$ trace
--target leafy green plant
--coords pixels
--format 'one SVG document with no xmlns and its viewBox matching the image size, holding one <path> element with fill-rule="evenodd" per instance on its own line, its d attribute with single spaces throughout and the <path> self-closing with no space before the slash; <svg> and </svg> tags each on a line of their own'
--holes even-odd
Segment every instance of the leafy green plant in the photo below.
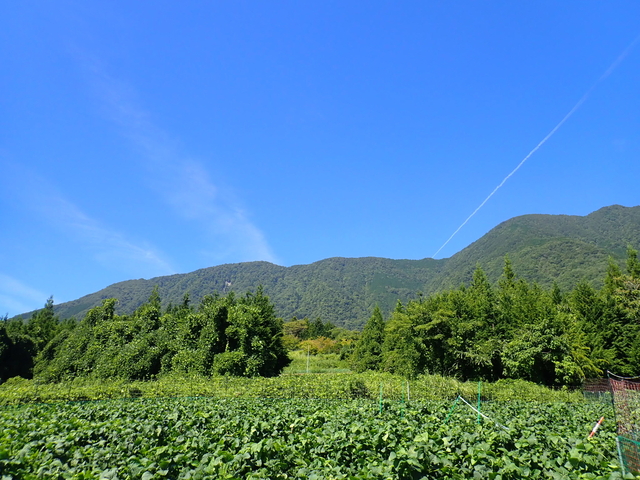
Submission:
<svg viewBox="0 0 640 480">
<path fill-rule="evenodd" d="M 393 478 L 460 479 L 478 478 L 503 479 L 538 478 L 621 478 L 615 454 L 615 434 L 612 422 L 605 423 L 596 437 L 586 440 L 594 418 L 611 415 L 611 407 L 600 404 L 489 402 L 482 410 L 508 428 L 501 428 L 489 420 L 477 424 L 475 412 L 460 407 L 444 422 L 451 402 L 435 401 L 385 402 L 381 412 L 377 401 L 365 400 L 276 399 L 140 398 L 129 400 L 26 405 L 0 408 L 0 472 L 10 478 L 227 478 L 318 478 L 373 479 Z"/>
<path fill-rule="evenodd" d="M 395 401 L 411 398 L 417 400 L 453 400 L 459 395 L 474 399 L 478 388 L 477 382 L 461 382 L 452 378 L 433 375 L 424 375 L 410 381 L 398 375 L 376 372 L 365 372 L 361 374 L 347 373 L 294 374 L 277 377 L 253 377 L 255 378 L 174 374 L 163 375 L 151 381 L 128 381 L 121 379 L 102 380 L 87 378 L 71 378 L 59 383 L 44 383 L 37 379 L 29 380 L 16 377 L 0 386 L 0 405 L 28 403 L 126 398 L 132 396 L 131 391 L 141 392 L 142 397 L 149 398 L 182 396 L 189 397 L 199 396 L 223 398 L 278 398 L 285 399 L 298 398 L 349 399 L 354 397 L 354 390 L 367 391 L 369 396 L 377 398 L 382 385 L 384 399 Z M 581 403 L 585 400 L 580 391 L 567 389 L 555 390 L 520 380 L 502 380 L 495 383 L 483 383 L 482 396 L 484 400 L 508 401 L 512 400 Z"/>
</svg>

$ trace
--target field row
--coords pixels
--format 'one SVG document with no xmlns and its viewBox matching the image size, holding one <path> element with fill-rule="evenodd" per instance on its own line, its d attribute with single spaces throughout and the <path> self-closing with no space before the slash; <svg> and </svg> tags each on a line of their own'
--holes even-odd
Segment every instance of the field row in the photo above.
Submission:
<svg viewBox="0 0 640 480">
<path fill-rule="evenodd" d="M 5 478 L 23 479 L 46 478 L 238 479 L 252 478 L 359 479 L 415 478 L 436 479 L 500 479 L 543 478 L 570 479 L 621 478 L 616 453 L 612 406 L 594 403 L 483 402 L 483 418 L 462 402 L 429 401 L 317 400 L 179 398 L 141 399 L 7 406 L 0 409 L 0 470 Z M 599 417 L 606 416 L 602 428 L 593 439 L 586 438 Z"/>
<path fill-rule="evenodd" d="M 424 400 L 451 400 L 460 395 L 473 398 L 477 395 L 478 382 L 461 382 L 453 378 L 430 375 L 424 375 L 408 382 L 401 376 L 384 373 L 365 372 L 360 374 L 349 373 L 285 375 L 271 378 L 260 377 L 252 378 L 232 377 L 164 376 L 152 381 L 131 382 L 122 380 L 94 380 L 79 378 L 59 383 L 41 383 L 36 380 L 11 379 L 0 386 L 0 405 L 27 403 L 114 399 L 130 397 L 155 398 L 159 397 L 196 396 L 224 398 L 262 398 L 379 399 L 380 395 L 387 400 L 417 399 Z M 482 383 L 481 388 L 483 400 L 517 400 L 552 402 L 583 402 L 583 394 L 578 390 L 554 390 L 521 380 L 502 380 L 495 383 Z"/>
</svg>

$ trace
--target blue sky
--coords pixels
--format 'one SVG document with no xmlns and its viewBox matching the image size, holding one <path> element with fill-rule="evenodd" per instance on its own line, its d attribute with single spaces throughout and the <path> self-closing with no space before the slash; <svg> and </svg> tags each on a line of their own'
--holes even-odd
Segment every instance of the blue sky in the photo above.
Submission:
<svg viewBox="0 0 640 480">
<path fill-rule="evenodd" d="M 52 294 L 56 303 L 72 300 L 118 281 L 187 272 L 224 263 L 264 260 L 286 266 L 311 263 L 332 256 L 413 259 L 450 257 L 510 217 L 533 213 L 585 215 L 606 205 L 638 206 L 640 169 L 640 44 L 629 47 L 640 34 L 640 3 L 633 1 L 404 2 L 298 1 L 78 1 L 9 2 L 0 17 L 0 175 L 0 315 L 13 315 L 41 307 Z M 456 231 L 520 162 L 584 99 L 583 103 L 451 238 Z"/>
</svg>

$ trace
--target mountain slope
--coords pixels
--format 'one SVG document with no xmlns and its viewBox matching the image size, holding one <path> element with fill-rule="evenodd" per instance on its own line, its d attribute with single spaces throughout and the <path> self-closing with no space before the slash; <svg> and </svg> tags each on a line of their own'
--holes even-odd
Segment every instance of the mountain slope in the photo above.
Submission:
<svg viewBox="0 0 640 480">
<path fill-rule="evenodd" d="M 474 243 L 448 259 L 396 260 L 372 257 L 358 258 L 330 258 L 307 265 L 284 267 L 264 262 L 251 262 L 211 267 L 184 274 L 120 282 L 74 301 L 56 305 L 55 310 L 63 318 L 80 317 L 105 298 L 119 298 L 118 313 L 130 313 L 147 299 L 157 284 L 164 305 L 181 303 L 184 294 L 188 292 L 192 301 L 196 304 L 204 294 L 234 292 L 242 294 L 261 285 L 276 307 L 278 315 L 286 319 L 293 317 L 317 318 L 350 328 L 361 328 L 377 303 L 385 313 L 391 312 L 397 300 L 405 301 L 421 292 L 428 294 L 468 283 L 476 266 L 481 265 L 491 281 L 497 281 L 503 268 L 504 256 L 508 254 L 517 275 L 525 279 L 549 287 L 555 280 L 562 289 L 570 289 L 583 279 L 597 286 L 602 283 L 609 256 L 623 261 L 627 245 L 640 246 L 640 207 L 624 207 L 616 205 L 603 208 L 584 217 L 563 215 L 525 215 L 503 222 Z"/>
<path fill-rule="evenodd" d="M 619 260 L 625 258 L 627 245 L 638 247 L 640 243 L 640 207 L 626 207 L 616 205 L 603 208 L 586 216 L 550 215 L 535 214 L 515 217 L 500 224 L 485 235 L 449 259 L 438 278 L 432 279 L 426 287 L 426 291 L 455 287 L 469 282 L 476 264 L 480 264 L 492 281 L 497 280 L 502 270 L 505 255 L 509 255 L 517 274 L 521 277 L 548 287 L 555 281 L 565 289 L 572 288 L 577 282 L 585 280 L 596 285 L 600 285 L 605 274 L 609 255 Z"/>
<path fill-rule="evenodd" d="M 406 300 L 413 297 L 435 273 L 442 260 L 393 260 L 381 258 L 368 257 L 364 258 L 330 258 L 308 265 L 282 267 L 266 262 L 251 262 L 224 265 L 202 269 L 191 273 L 120 282 L 82 298 L 56 306 L 56 313 L 64 318 L 72 316 L 81 317 L 91 308 L 106 298 L 116 297 L 119 301 L 117 311 L 121 313 L 130 313 L 148 298 L 156 285 L 164 304 L 181 302 L 184 294 L 188 292 L 192 301 L 197 302 L 206 294 L 234 292 L 242 294 L 261 285 L 274 304 L 279 315 L 285 318 L 298 317 L 318 318 L 351 328 L 359 328 L 376 304 L 393 306 L 398 299 Z"/>
</svg>

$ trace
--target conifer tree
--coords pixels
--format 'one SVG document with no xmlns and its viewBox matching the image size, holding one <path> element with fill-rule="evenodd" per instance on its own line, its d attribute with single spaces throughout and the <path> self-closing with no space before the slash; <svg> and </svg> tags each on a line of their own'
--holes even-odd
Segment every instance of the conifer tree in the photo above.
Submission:
<svg viewBox="0 0 640 480">
<path fill-rule="evenodd" d="M 371 316 L 366 324 L 360 337 L 357 342 L 351 357 L 351 364 L 353 369 L 357 372 L 362 372 L 366 370 L 378 370 L 382 359 L 382 347 L 384 340 L 384 333 L 385 323 L 380 308 L 376 305 Z"/>
<path fill-rule="evenodd" d="M 638 251 L 634 249 L 629 245 L 627 248 L 627 263 L 626 261 L 627 269 L 627 274 L 633 279 L 640 279 L 640 262 L 638 259 Z"/>
<path fill-rule="evenodd" d="M 424 372 L 424 345 L 421 338 L 416 329 L 421 318 L 412 307 L 419 303 L 411 300 L 405 308 L 399 301 L 390 319 L 385 326 L 381 368 L 382 370 L 412 378 Z"/>
<path fill-rule="evenodd" d="M 27 334 L 33 339 L 37 352 L 43 349 L 49 341 L 51 341 L 58 331 L 58 326 L 59 322 L 57 317 L 54 313 L 54 306 L 53 297 L 49 297 L 43 309 L 39 310 L 33 315 L 27 324 Z"/>
</svg>

